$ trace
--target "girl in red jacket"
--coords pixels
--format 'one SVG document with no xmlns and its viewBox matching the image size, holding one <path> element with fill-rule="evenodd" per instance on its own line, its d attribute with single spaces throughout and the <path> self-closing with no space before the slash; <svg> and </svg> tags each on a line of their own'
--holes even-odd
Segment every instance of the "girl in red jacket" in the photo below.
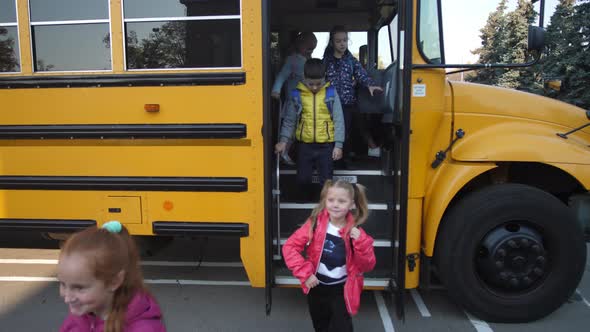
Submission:
<svg viewBox="0 0 590 332">
<path fill-rule="evenodd" d="M 60 285 L 60 294 L 69 308 L 69 314 L 59 330 L 62 332 L 165 332 L 161 311 L 155 300 L 145 288 L 140 268 L 138 251 L 126 228 L 117 221 L 110 221 L 100 228 L 92 227 L 73 235 L 65 242 L 59 257 L 57 275 Z"/>
<path fill-rule="evenodd" d="M 320 201 L 305 224 L 292 234 L 286 242 L 282 251 L 287 267 L 292 271 L 293 275 L 301 281 L 303 292 L 308 295 L 308 306 L 315 331 L 335 331 L 344 332 L 353 330 L 351 316 L 357 313 L 360 303 L 360 297 L 363 286 L 363 273 L 374 269 L 375 261 L 373 239 L 358 227 L 367 219 L 368 209 L 364 187 L 341 180 L 333 181 L 327 180 L 322 190 Z M 306 255 L 301 255 L 305 249 Z"/>
</svg>

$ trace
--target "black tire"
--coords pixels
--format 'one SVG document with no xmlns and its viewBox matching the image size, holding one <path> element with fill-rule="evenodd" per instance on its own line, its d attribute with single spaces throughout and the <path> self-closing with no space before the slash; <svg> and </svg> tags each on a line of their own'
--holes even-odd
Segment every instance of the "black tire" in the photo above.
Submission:
<svg viewBox="0 0 590 332">
<path fill-rule="evenodd" d="M 560 307 L 576 289 L 584 272 L 586 259 L 586 247 L 582 231 L 573 214 L 566 205 L 550 194 L 533 187 L 517 184 L 499 184 L 469 194 L 452 207 L 445 216 L 437 238 L 435 255 L 440 277 L 452 299 L 474 315 L 491 322 L 526 322 L 542 318 Z"/>
</svg>

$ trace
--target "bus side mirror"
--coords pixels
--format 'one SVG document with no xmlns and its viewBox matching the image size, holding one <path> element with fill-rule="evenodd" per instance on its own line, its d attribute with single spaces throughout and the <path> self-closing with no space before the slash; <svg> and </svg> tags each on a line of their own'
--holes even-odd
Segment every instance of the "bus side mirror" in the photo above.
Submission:
<svg viewBox="0 0 590 332">
<path fill-rule="evenodd" d="M 545 43 L 545 30 L 541 27 L 529 25 L 528 30 L 528 51 L 536 51 L 540 53 L 543 51 Z"/>
</svg>

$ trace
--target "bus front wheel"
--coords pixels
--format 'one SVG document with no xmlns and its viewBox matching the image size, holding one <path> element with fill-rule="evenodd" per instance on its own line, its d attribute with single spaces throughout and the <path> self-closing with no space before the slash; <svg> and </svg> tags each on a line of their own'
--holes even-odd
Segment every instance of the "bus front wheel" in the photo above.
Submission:
<svg viewBox="0 0 590 332">
<path fill-rule="evenodd" d="M 499 184 L 471 193 L 455 204 L 445 216 L 437 240 L 435 256 L 440 277 L 452 299 L 477 316 L 487 321 L 500 322 L 526 322 L 542 318 L 557 309 L 575 290 L 584 272 L 586 257 L 586 247 L 582 231 L 573 214 L 566 205 L 550 194 L 533 187 L 517 184 Z"/>
</svg>

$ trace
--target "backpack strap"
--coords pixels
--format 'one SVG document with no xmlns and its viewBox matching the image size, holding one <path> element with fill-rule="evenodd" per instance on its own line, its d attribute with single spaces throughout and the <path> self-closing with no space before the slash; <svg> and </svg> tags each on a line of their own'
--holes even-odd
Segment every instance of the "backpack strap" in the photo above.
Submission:
<svg viewBox="0 0 590 332">
<path fill-rule="evenodd" d="M 297 89 L 293 89 L 291 92 L 291 97 L 295 99 L 300 105 L 301 102 L 301 95 L 299 90 Z"/>
<path fill-rule="evenodd" d="M 336 94 L 335 91 L 336 91 L 334 86 L 331 85 L 326 88 L 325 99 L 326 107 L 327 105 L 330 115 L 330 116 L 333 120 L 333 109 L 334 99 Z"/>
<path fill-rule="evenodd" d="M 291 99 L 294 103 L 297 111 L 298 113 L 302 106 L 301 98 L 301 94 L 299 90 L 297 89 L 293 89 L 290 94 Z"/>
</svg>

